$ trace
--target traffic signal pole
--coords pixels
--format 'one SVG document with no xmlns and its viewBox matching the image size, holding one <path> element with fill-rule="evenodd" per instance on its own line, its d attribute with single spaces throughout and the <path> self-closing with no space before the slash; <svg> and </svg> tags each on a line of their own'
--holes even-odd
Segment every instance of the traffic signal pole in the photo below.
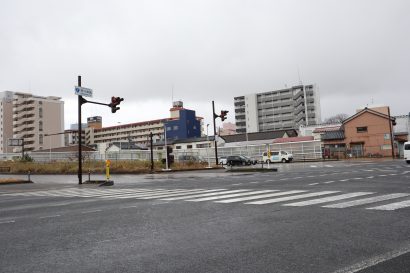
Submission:
<svg viewBox="0 0 410 273">
<path fill-rule="evenodd" d="M 111 99 L 111 103 L 108 104 L 104 103 L 96 102 L 87 100 L 83 98 L 83 96 L 78 94 L 78 139 L 79 137 L 78 144 L 78 180 L 79 184 L 82 184 L 82 122 L 81 124 L 82 119 L 82 115 L 81 106 L 86 103 L 90 103 L 94 104 L 103 105 L 107 106 L 111 108 L 111 112 L 114 113 L 121 108 L 117 106 L 125 99 L 118 97 L 114 97 L 114 95 Z M 78 87 L 82 88 L 81 87 L 81 76 L 78 76 Z"/>
<path fill-rule="evenodd" d="M 213 112 L 212 110 L 213 116 L 213 120 L 214 134 L 214 138 L 215 154 L 215 160 L 217 166 L 218 164 L 218 154 L 217 147 L 216 130 L 216 120 L 215 122 L 217 115 L 216 117 L 215 110 L 214 101 L 212 101 L 212 106 Z"/>
<path fill-rule="evenodd" d="M 81 186 L 82 183 L 82 126 L 81 122 L 82 118 L 81 113 L 81 107 L 83 103 L 83 99 L 81 95 L 79 95 L 78 98 L 78 138 L 79 136 L 78 145 L 78 158 L 79 156 L 78 165 L 78 181 Z M 81 87 L 81 76 L 78 76 L 78 86 Z"/>
</svg>

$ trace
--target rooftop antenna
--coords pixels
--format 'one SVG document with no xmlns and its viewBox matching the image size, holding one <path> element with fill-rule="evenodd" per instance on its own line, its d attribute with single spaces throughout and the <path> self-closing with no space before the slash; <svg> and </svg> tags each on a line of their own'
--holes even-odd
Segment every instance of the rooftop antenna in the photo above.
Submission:
<svg viewBox="0 0 410 273">
<path fill-rule="evenodd" d="M 299 80 L 299 84 L 302 85 L 302 82 L 300 74 L 299 67 L 297 67 L 298 76 Z"/>
</svg>

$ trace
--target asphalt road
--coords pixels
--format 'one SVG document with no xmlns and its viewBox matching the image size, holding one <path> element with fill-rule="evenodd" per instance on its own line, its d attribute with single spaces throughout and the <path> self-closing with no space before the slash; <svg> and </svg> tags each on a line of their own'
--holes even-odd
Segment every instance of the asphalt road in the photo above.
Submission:
<svg viewBox="0 0 410 273">
<path fill-rule="evenodd" d="M 329 273 L 410 272 L 410 166 L 401 160 L 391 161 L 369 161 L 275 164 L 279 171 L 270 173 L 229 173 L 221 171 L 204 171 L 135 176 L 131 175 L 114 176 L 115 185 L 111 187 L 98 187 L 94 185 L 77 185 L 76 176 L 33 176 L 34 184 L 0 185 L 0 272 L 252 272 Z"/>
</svg>

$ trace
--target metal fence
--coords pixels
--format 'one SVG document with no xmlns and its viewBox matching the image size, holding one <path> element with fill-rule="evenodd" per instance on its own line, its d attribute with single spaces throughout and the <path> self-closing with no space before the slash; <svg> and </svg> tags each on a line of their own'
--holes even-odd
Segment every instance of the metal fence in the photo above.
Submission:
<svg viewBox="0 0 410 273">
<path fill-rule="evenodd" d="M 295 160 L 316 160 L 322 158 L 322 150 L 320 141 L 307 141 L 303 142 L 269 144 L 249 145 L 229 147 L 218 147 L 218 156 L 241 155 L 245 155 L 258 160 L 262 160 L 262 154 L 269 149 L 272 151 L 286 151 L 292 153 Z M 132 151 L 127 151 L 111 152 L 103 154 L 96 152 L 82 152 L 83 160 L 91 160 L 100 161 L 108 159 L 112 161 L 127 160 L 151 160 L 151 150 L 134 150 Z M 215 162 L 215 151 L 213 146 L 208 148 L 201 148 L 180 150 L 176 149 L 173 150 L 174 160 L 177 162 L 185 156 L 192 156 L 205 161 Z M 78 152 L 66 152 L 62 153 L 52 152 L 35 152 L 28 154 L 37 162 L 75 161 L 78 161 Z M 0 154 L 0 160 L 15 160 L 19 158 L 21 154 L 15 153 L 10 154 Z M 154 150 L 153 155 L 154 160 L 160 160 L 165 159 L 165 149 L 161 150 Z"/>
</svg>

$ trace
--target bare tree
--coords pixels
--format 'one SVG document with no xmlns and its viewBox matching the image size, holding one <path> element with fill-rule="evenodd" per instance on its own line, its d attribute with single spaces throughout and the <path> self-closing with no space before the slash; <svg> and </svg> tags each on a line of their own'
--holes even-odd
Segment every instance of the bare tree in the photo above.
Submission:
<svg viewBox="0 0 410 273">
<path fill-rule="evenodd" d="M 343 121 L 344 120 L 348 118 L 350 116 L 344 113 L 340 113 L 325 119 L 324 123 L 330 124 L 335 123 L 342 123 Z"/>
</svg>

